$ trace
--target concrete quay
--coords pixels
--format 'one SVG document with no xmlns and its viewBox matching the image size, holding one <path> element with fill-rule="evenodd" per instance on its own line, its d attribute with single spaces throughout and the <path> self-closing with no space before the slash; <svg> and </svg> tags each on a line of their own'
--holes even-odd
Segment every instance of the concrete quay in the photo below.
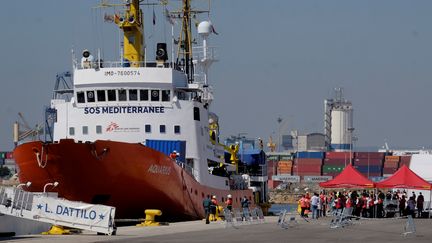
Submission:
<svg viewBox="0 0 432 243">
<path fill-rule="evenodd" d="M 139 242 L 212 242 L 216 243 L 227 242 L 330 242 L 351 242 L 365 242 L 369 243 L 380 242 L 432 242 L 432 219 L 414 219 L 417 233 L 404 235 L 402 234 L 408 219 L 366 219 L 354 220 L 352 225 L 341 228 L 330 228 L 331 217 L 322 218 L 315 220 L 308 219 L 308 222 L 296 216 L 297 225 L 284 229 L 277 224 L 278 217 L 266 217 L 264 223 L 258 224 L 246 224 L 226 227 L 224 222 L 213 222 L 207 226 L 203 221 L 195 221 L 172 223 L 167 226 L 151 227 L 140 227 L 130 226 L 117 228 L 117 235 L 107 236 L 98 235 L 93 232 L 85 231 L 81 234 L 56 236 L 57 235 L 34 235 L 5 238 L 0 238 L 0 242 L 23 242 L 34 243 L 57 242 L 126 242 L 130 243 Z"/>
</svg>

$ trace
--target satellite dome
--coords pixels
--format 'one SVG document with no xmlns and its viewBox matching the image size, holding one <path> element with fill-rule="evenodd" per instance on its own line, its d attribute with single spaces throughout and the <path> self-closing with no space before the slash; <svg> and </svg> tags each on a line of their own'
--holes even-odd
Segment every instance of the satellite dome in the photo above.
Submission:
<svg viewBox="0 0 432 243">
<path fill-rule="evenodd" d="M 198 33 L 201 35 L 208 36 L 212 31 L 212 24 L 208 21 L 205 21 L 201 22 L 198 26 Z"/>
</svg>

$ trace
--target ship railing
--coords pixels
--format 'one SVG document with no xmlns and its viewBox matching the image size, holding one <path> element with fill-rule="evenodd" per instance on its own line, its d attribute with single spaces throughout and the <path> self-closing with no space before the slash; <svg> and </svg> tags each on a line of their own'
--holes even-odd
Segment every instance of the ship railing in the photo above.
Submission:
<svg viewBox="0 0 432 243">
<path fill-rule="evenodd" d="M 194 47 L 193 48 L 193 56 L 194 60 L 198 60 L 200 62 L 212 61 L 216 61 L 217 59 L 216 49 L 218 49 L 214 46 L 208 46 L 205 48 L 202 46 L 196 46 Z"/>
<path fill-rule="evenodd" d="M 177 161 L 177 164 L 186 172 L 190 175 L 195 178 L 197 178 L 198 174 L 197 176 L 196 170 L 194 170 L 194 168 L 189 165 L 187 165 L 187 164 L 180 161 Z"/>
<path fill-rule="evenodd" d="M 92 62 L 75 62 L 75 68 L 78 69 L 90 69 L 111 68 L 118 68 L 149 67 L 168 68 L 172 68 L 180 71 L 182 70 L 181 66 L 175 63 L 171 62 L 160 63 L 154 62 L 142 62 L 110 61 L 94 61 Z"/>
</svg>

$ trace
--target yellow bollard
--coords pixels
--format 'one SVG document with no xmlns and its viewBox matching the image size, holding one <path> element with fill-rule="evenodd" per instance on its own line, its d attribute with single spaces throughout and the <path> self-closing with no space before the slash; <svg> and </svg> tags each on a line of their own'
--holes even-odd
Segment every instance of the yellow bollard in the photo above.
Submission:
<svg viewBox="0 0 432 243">
<path fill-rule="evenodd" d="M 216 214 L 210 214 L 209 216 L 209 220 L 212 221 L 222 221 L 223 219 L 223 215 L 221 214 L 223 211 L 223 207 L 221 206 L 217 206 Z"/>
<path fill-rule="evenodd" d="M 63 235 L 70 234 L 70 230 L 64 229 L 64 227 L 59 225 L 52 225 L 50 229 L 46 232 L 43 232 L 40 234 L 45 235 Z"/>
<path fill-rule="evenodd" d="M 145 211 L 146 217 L 144 222 L 141 223 L 136 225 L 137 226 L 160 226 L 160 223 L 155 221 L 155 216 L 159 216 L 162 215 L 162 211 L 157 209 L 148 209 L 146 210 Z"/>
</svg>

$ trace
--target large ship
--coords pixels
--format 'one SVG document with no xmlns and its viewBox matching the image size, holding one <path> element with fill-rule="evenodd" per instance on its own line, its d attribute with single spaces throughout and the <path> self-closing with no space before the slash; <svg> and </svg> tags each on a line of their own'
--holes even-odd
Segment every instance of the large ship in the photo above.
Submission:
<svg viewBox="0 0 432 243">
<path fill-rule="evenodd" d="M 213 50 L 207 42 L 214 29 L 210 21 L 201 21 L 196 28 L 203 46 L 193 48 L 191 17 L 195 14 L 188 0 L 182 0 L 182 9 L 171 14 L 166 11 L 167 18 L 176 17 L 180 18 L 182 25 L 179 38 L 172 41 L 172 50 L 177 49 L 176 57 L 169 61 L 167 43 L 156 43 L 156 60 L 147 61 L 148 54 L 144 53 L 143 18 L 139 0 L 123 1 L 124 12 L 104 17 L 115 22 L 124 32 L 122 59 L 116 62 L 103 61 L 97 52 L 94 58 L 89 50 L 83 50 L 81 60 L 73 59 L 73 86 L 69 89 L 56 89 L 50 107 L 46 109 L 48 129 L 52 141 L 35 141 L 19 144 L 14 151 L 14 157 L 20 170 L 19 175 L 20 181 L 32 181 L 30 191 L 43 191 L 47 183 L 57 182 L 58 186 L 52 189 L 61 197 L 71 200 L 116 206 L 116 218 L 138 218 L 144 216 L 144 209 L 160 209 L 165 219 L 174 220 L 199 219 L 204 217 L 202 202 L 207 195 L 215 195 L 220 202 L 228 195 L 232 194 L 234 207 L 239 207 L 241 198 L 245 196 L 253 203 L 253 191 L 248 189 L 243 176 L 236 174 L 236 147 L 219 144 L 218 116 L 210 111 L 213 94 L 208 78 L 208 70 L 213 60 Z M 232 153 L 232 163 L 225 163 L 223 159 L 226 150 Z"/>
</svg>

